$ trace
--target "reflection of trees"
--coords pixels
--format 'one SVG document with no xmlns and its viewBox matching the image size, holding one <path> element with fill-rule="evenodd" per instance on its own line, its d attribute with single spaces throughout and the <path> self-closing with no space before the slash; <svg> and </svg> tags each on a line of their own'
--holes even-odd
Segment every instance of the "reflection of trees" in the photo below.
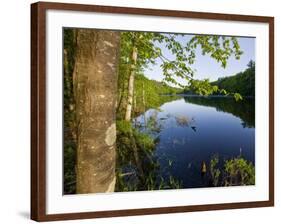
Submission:
<svg viewBox="0 0 281 224">
<path fill-rule="evenodd" d="M 240 118 L 242 121 L 242 125 L 245 129 L 245 127 L 252 128 L 250 127 L 255 127 L 255 99 L 253 98 L 245 98 L 241 101 L 236 102 L 233 98 L 223 97 L 199 97 L 201 96 L 191 97 L 185 96 L 184 99 L 186 102 L 194 104 L 207 106 L 216 108 L 217 111 L 220 111 L 230 113 L 235 116 Z"/>
<path fill-rule="evenodd" d="M 134 124 L 126 121 L 117 121 L 117 155 L 116 176 L 117 178 L 115 187 L 115 191 L 136 191 L 149 190 L 172 189 L 177 189 L 181 187 L 181 182 L 174 177 L 172 175 L 169 171 L 165 171 L 165 176 L 160 170 L 160 165 L 158 156 L 155 156 L 155 152 L 156 146 L 159 141 L 159 133 L 162 127 L 161 120 L 158 120 L 158 110 L 152 110 L 148 117 L 142 121 Z"/>
<path fill-rule="evenodd" d="M 133 118 L 135 118 L 139 116 L 150 109 L 159 109 L 163 104 L 174 101 L 182 98 L 180 97 L 182 96 L 174 95 L 162 95 L 158 94 L 154 97 L 152 97 L 148 96 L 147 99 L 145 111 L 142 109 L 145 109 L 141 106 L 135 105 L 135 108 L 133 108 Z M 122 121 L 121 116 L 122 114 L 120 113 L 117 114 L 117 119 Z"/>
</svg>

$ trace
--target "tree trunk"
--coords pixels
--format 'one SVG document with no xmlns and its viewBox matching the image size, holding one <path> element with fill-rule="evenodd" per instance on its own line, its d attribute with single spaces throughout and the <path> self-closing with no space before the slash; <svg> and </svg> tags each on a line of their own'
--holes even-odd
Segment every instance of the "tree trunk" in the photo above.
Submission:
<svg viewBox="0 0 281 224">
<path fill-rule="evenodd" d="M 146 122 L 147 124 L 146 119 L 146 114 L 145 116 L 146 110 L 145 95 L 144 82 L 142 82 L 142 96 L 143 110 L 144 125 L 144 129 L 146 130 Z"/>
<path fill-rule="evenodd" d="M 110 192 L 114 191 L 115 183 L 115 166 L 116 152 L 115 148 L 116 132 L 115 116 L 116 112 L 117 82 L 118 56 L 120 36 L 118 32 L 102 31 L 98 31 L 87 29 L 80 29 L 77 33 L 77 46 L 75 66 L 73 75 L 74 93 L 76 107 L 77 139 L 77 165 L 76 170 L 77 174 L 76 193 L 80 194 L 85 193 Z"/>
<path fill-rule="evenodd" d="M 137 58 L 137 51 L 136 47 L 133 47 L 132 56 L 132 61 L 131 70 L 129 78 L 128 87 L 128 97 L 126 109 L 125 118 L 126 121 L 130 121 L 131 120 L 132 108 L 133 100 L 134 84 L 135 70 Z"/>
<path fill-rule="evenodd" d="M 130 70 L 130 66 L 128 65 L 126 65 L 126 67 L 125 71 L 122 72 L 124 73 L 120 75 L 122 76 L 118 76 L 118 85 L 119 95 L 118 104 L 116 112 L 117 114 L 122 110 L 122 106 L 123 106 L 125 102 L 125 106 L 126 105 L 127 97 L 125 100 L 125 92 L 127 89 L 126 83 L 127 79 L 127 77 L 129 74 Z"/>
</svg>

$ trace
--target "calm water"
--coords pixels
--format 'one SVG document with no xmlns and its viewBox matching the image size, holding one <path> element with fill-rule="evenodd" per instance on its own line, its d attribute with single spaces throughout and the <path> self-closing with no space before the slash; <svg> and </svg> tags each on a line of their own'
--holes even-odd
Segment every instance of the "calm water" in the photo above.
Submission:
<svg viewBox="0 0 281 224">
<path fill-rule="evenodd" d="M 159 110 L 151 109 L 138 117 L 135 121 L 143 125 L 142 132 L 148 132 L 158 140 L 154 154 L 160 165 L 159 172 L 160 176 L 167 178 L 171 175 L 181 181 L 183 188 L 200 187 L 206 186 L 206 182 L 202 179 L 201 172 L 201 166 L 202 162 L 206 163 L 208 168 L 210 160 L 215 154 L 218 155 L 222 165 L 223 160 L 229 159 L 240 155 L 255 164 L 255 110 L 254 99 L 247 99 L 237 102 L 231 98 L 221 97 L 207 97 L 185 96 L 173 101 L 163 104 Z M 150 123 L 154 124 L 154 131 L 149 127 Z"/>
</svg>

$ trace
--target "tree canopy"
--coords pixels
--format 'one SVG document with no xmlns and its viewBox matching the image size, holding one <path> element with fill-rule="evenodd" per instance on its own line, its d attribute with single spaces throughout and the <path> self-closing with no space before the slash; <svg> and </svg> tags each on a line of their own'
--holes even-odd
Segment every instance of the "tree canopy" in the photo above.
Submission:
<svg viewBox="0 0 281 224">
<path fill-rule="evenodd" d="M 121 63 L 125 64 L 130 63 L 130 55 L 133 47 L 137 47 L 138 56 L 137 69 L 141 70 L 148 66 L 150 62 L 153 65 L 158 57 L 162 62 L 161 67 L 163 70 L 164 79 L 163 81 L 176 84 L 181 86 L 181 84 L 176 81 L 177 76 L 189 81 L 194 79 L 195 71 L 190 67 L 196 60 L 196 55 L 195 51 L 199 46 L 203 55 L 207 54 L 221 64 L 224 69 L 227 65 L 227 60 L 233 55 L 238 60 L 243 52 L 242 53 L 236 37 L 228 37 L 213 35 L 215 36 L 201 35 L 194 35 L 190 40 L 180 41 L 184 39 L 185 35 L 181 34 L 154 33 L 148 32 L 121 32 Z M 174 57 L 173 59 L 169 59 L 164 55 L 162 50 L 159 46 L 160 44 L 166 47 Z"/>
</svg>

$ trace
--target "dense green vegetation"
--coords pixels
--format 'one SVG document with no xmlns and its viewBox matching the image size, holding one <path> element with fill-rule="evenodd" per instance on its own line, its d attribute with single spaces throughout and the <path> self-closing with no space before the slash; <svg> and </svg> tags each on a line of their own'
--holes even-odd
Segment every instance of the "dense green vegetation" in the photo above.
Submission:
<svg viewBox="0 0 281 224">
<path fill-rule="evenodd" d="M 134 89 L 133 104 L 133 117 L 142 113 L 151 108 L 158 108 L 164 103 L 171 100 L 179 98 L 176 94 L 182 93 L 182 89 L 178 88 L 172 87 L 164 83 L 153 80 L 150 80 L 143 75 L 144 74 L 140 74 L 135 77 Z M 126 106 L 126 102 L 128 94 L 127 89 L 125 89 L 120 93 L 117 111 L 117 118 L 122 120 L 125 115 Z M 119 86 L 119 91 L 121 91 L 120 85 Z M 125 85 L 122 81 L 121 85 Z M 164 94 L 167 97 L 163 97 Z"/>
<path fill-rule="evenodd" d="M 251 60 L 248 64 L 248 68 L 246 70 L 239 73 L 233 76 L 224 77 L 220 78 L 215 82 L 211 83 L 214 85 L 217 85 L 220 89 L 224 89 L 228 91 L 229 92 L 237 92 L 239 93 L 243 96 L 250 96 L 254 97 L 255 95 L 255 62 Z"/>
</svg>

